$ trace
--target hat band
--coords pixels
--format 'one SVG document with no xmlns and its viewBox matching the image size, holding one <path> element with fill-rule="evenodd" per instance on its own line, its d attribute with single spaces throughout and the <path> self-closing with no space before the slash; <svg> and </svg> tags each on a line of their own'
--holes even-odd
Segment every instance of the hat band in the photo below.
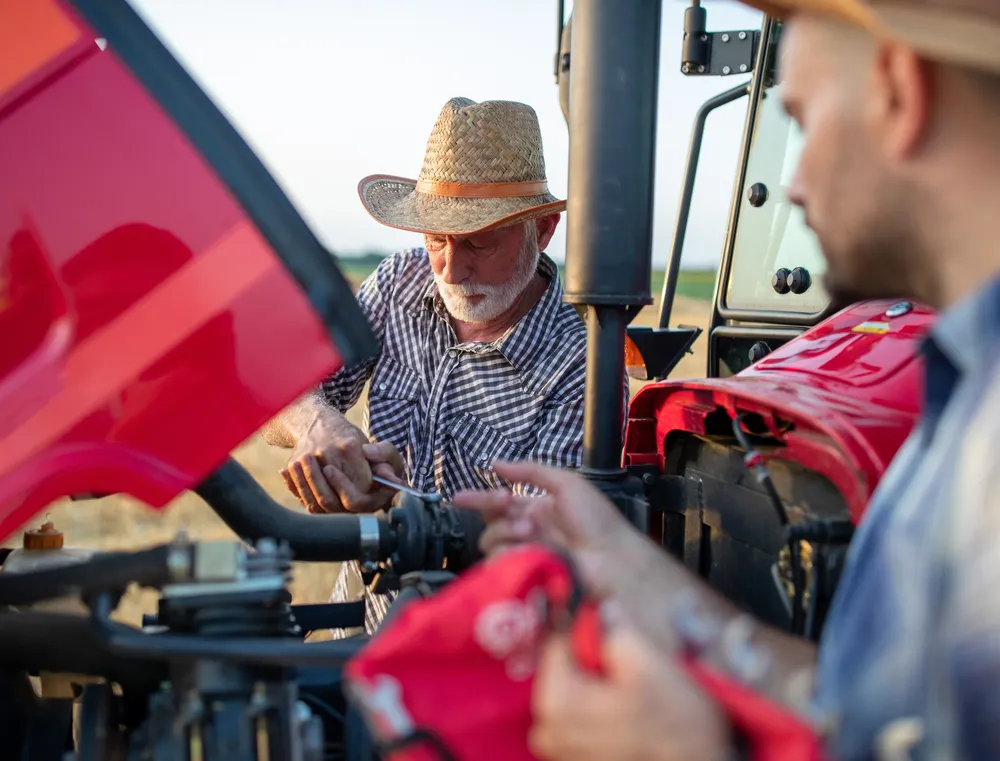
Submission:
<svg viewBox="0 0 1000 761">
<path fill-rule="evenodd" d="M 547 181 L 472 183 L 465 183 L 423 180 L 419 180 L 416 185 L 416 191 L 424 194 L 456 198 L 501 198 L 545 195 L 548 191 Z"/>
</svg>

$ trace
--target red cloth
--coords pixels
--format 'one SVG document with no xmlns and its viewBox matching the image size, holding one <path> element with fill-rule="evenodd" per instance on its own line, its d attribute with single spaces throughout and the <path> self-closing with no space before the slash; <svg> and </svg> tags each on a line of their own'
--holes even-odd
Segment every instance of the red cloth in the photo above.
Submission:
<svg viewBox="0 0 1000 761">
<path fill-rule="evenodd" d="M 435 596 L 407 605 L 345 668 L 344 677 L 349 699 L 361 710 L 387 761 L 532 761 L 526 740 L 531 722 L 531 692 L 539 649 L 546 635 L 554 629 L 571 627 L 572 644 L 582 667 L 599 674 L 602 629 L 598 606 L 582 599 L 571 569 L 563 558 L 542 547 L 524 547 L 468 570 Z M 716 674 L 691 660 L 684 663 L 691 676 L 721 704 L 736 730 L 748 739 L 750 761 L 823 761 L 821 742 L 806 723 L 745 687 Z"/>
<path fill-rule="evenodd" d="M 532 683 L 541 643 L 561 612 L 569 612 L 577 588 L 564 559 L 542 547 L 523 547 L 469 569 L 433 597 L 411 603 L 382 627 L 370 643 L 346 665 L 344 675 L 348 696 L 361 711 L 378 743 L 388 746 L 415 733 L 436 738 L 438 742 L 419 741 L 382 754 L 392 761 L 435 761 L 449 755 L 458 761 L 522 761 L 533 758 L 527 747 Z"/>
</svg>

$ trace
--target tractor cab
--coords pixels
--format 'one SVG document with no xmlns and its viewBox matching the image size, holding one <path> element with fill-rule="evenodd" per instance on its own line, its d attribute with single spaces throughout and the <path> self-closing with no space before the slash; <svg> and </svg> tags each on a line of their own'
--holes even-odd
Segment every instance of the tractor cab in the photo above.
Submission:
<svg viewBox="0 0 1000 761">
<path fill-rule="evenodd" d="M 880 477 L 917 419 L 921 384 L 918 345 L 935 317 L 931 310 L 912 302 L 832 303 L 822 284 L 825 263 L 818 241 L 786 194 L 801 150 L 801 134 L 781 105 L 779 71 L 781 22 L 765 16 L 760 29 L 709 31 L 706 9 L 696 0 L 686 11 L 679 69 L 686 76 L 736 78 L 740 83 L 705 102 L 696 115 L 656 329 L 623 325 L 629 374 L 651 382 L 636 393 L 629 408 L 621 480 L 639 478 L 643 484 L 644 509 L 637 510 L 608 490 L 633 521 L 734 602 L 769 623 L 813 639 L 818 638 L 850 538 Z M 650 229 L 661 2 L 639 0 L 626 8 L 597 0 L 578 0 L 561 32 L 555 71 L 561 104 L 570 128 L 570 214 L 567 244 L 567 297 L 574 297 L 574 280 L 604 283 L 583 294 L 592 312 L 608 312 L 614 289 L 627 322 L 649 299 Z M 746 102 L 745 126 L 725 241 L 718 269 L 707 331 L 672 323 L 672 311 L 705 126 L 713 111 L 738 101 Z M 671 372 L 695 340 L 708 343 L 704 378 L 671 379 Z M 619 361 L 610 339 L 592 337 L 592 377 Z M 604 249 L 603 258 L 590 247 L 600 234 L 641 243 Z M 600 335 L 614 329 L 608 320 L 594 319 L 589 328 Z M 588 395 L 606 395 L 596 382 L 588 386 Z M 591 219 L 572 219 L 577 210 L 589 212 Z"/>
</svg>

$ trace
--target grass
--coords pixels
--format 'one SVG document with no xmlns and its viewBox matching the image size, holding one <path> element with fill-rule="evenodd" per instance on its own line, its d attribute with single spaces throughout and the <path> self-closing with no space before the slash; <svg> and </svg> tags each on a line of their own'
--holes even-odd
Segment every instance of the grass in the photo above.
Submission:
<svg viewBox="0 0 1000 761">
<path fill-rule="evenodd" d="M 676 295 L 701 300 L 711 300 L 713 293 L 716 271 L 712 269 L 680 270 Z M 345 276 L 352 281 L 361 281 L 373 271 L 376 262 L 370 255 L 362 258 L 346 256 L 338 257 L 338 263 Z M 653 295 L 658 297 L 662 290 L 665 273 L 663 269 L 654 269 L 651 274 L 651 290 Z M 560 264 L 560 273 L 565 282 L 564 266 Z"/>
</svg>

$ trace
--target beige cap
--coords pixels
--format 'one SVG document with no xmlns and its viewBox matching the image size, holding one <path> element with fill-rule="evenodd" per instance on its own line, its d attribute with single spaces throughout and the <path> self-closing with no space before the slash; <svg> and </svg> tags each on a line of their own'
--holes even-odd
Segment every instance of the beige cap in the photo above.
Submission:
<svg viewBox="0 0 1000 761">
<path fill-rule="evenodd" d="M 975 68 L 1000 74 L 1000 0 L 740 0 L 745 4 L 778 18 L 797 11 L 807 11 L 829 14 L 864 28 L 879 38 L 895 40 L 911 46 L 915 51 L 932 60 Z"/>
</svg>

